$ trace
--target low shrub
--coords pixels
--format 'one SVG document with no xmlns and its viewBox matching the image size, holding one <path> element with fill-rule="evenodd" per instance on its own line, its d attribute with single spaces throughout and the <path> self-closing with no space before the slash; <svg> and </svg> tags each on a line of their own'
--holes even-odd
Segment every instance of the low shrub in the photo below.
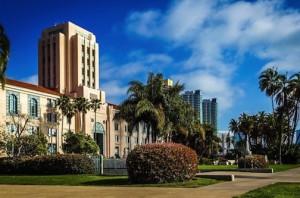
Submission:
<svg viewBox="0 0 300 198">
<path fill-rule="evenodd" d="M 253 168 L 255 169 L 260 168 L 266 168 L 270 165 L 266 162 L 264 155 L 258 155 L 252 154 L 254 155 L 248 155 L 244 158 L 239 158 L 238 163 L 238 168 Z"/>
<path fill-rule="evenodd" d="M 185 146 L 180 144 L 168 143 L 155 143 L 151 144 L 148 144 L 135 147 L 128 156 L 126 162 L 129 179 L 132 183 L 166 183 L 190 180 L 198 171 L 197 167 L 198 163 L 198 159 L 197 155 L 195 151 Z"/>
<path fill-rule="evenodd" d="M 12 157 L 14 158 L 7 157 L 3 157 L 5 158 L 0 158 L 0 174 L 16 174 L 20 173 L 21 169 L 21 164 L 25 161 L 29 159 L 29 157 Z"/>
<path fill-rule="evenodd" d="M 210 163 L 208 158 L 202 157 L 201 159 L 200 157 L 199 164 L 204 165 L 204 164 L 207 165 Z"/>
<path fill-rule="evenodd" d="M 28 158 L 5 158 L 0 160 L 0 174 L 35 174 L 39 175 L 40 174 L 47 175 L 70 174 L 85 174 L 94 173 L 95 169 L 95 166 L 92 160 L 88 156 L 77 154 L 65 154 L 63 155 L 47 155 L 39 156 Z"/>
</svg>

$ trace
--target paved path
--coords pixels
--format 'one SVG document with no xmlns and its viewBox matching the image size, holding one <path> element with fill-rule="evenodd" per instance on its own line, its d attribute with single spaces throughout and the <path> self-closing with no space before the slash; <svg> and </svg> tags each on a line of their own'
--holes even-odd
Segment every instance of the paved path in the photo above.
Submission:
<svg viewBox="0 0 300 198">
<path fill-rule="evenodd" d="M 148 198 L 185 198 L 208 197 L 216 198 L 214 197 L 230 198 L 244 193 L 250 190 L 278 182 L 300 182 L 300 168 L 292 169 L 284 172 L 276 173 L 258 173 L 236 172 L 213 172 L 213 174 L 235 174 L 235 181 L 231 182 L 226 182 L 208 186 L 199 188 L 158 188 L 136 187 L 97 187 L 89 186 L 91 187 L 75 186 L 42 186 L 20 185 L 0 185 L 0 198 L 13 198 L 17 197 L 28 198 L 36 197 L 43 198 L 66 198 L 70 197 L 74 198 L 81 197 L 87 198 L 91 197 L 120 198 L 131 198 L 135 197 Z M 203 174 L 212 174 L 212 172 L 208 173 L 200 173 Z"/>
</svg>

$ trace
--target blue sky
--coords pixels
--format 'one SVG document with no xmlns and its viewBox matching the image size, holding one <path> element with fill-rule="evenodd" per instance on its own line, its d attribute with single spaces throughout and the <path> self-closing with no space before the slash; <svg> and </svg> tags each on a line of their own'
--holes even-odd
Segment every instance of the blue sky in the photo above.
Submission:
<svg viewBox="0 0 300 198">
<path fill-rule="evenodd" d="M 240 1 L 222 0 L 218 1 L 204 0 L 159 1 L 147 0 L 87 0 L 83 1 L 77 0 L 32 0 L 28 1 L 14 0 L 7 1 L 1 0 L 0 14 L 0 23 L 2 23 L 11 42 L 11 54 L 8 66 L 7 77 L 37 84 L 37 43 L 42 30 L 55 24 L 70 21 L 94 33 L 100 46 L 100 89 L 105 90 L 108 102 L 119 104 L 126 96 L 129 80 L 139 80 L 145 82 L 149 72 L 162 72 L 164 77 L 185 84 L 186 90 L 202 89 L 204 98 L 216 97 L 219 101 L 219 130 L 227 130 L 230 118 L 236 118 L 243 112 L 254 114 L 262 110 L 270 113 L 271 107 L 271 101 L 258 88 L 258 76 L 263 69 L 274 66 L 278 68 L 280 72 L 298 73 L 300 69 L 300 2 L 296 0 L 280 1 Z"/>
</svg>

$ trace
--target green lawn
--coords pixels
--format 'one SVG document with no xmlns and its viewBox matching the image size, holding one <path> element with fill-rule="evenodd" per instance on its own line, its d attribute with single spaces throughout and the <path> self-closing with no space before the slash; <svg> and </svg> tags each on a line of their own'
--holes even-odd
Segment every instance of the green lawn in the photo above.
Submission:
<svg viewBox="0 0 300 198">
<path fill-rule="evenodd" d="M 144 187 L 177 187 L 194 188 L 218 183 L 220 182 L 212 179 L 196 178 L 192 180 L 187 182 L 183 182 L 162 184 L 129 184 L 127 176 L 110 176 L 88 175 L 68 175 L 34 176 L 28 176 L 24 175 L 14 176 L 0 175 L 0 184 L 23 185 L 56 185 L 79 186 L 121 186 Z"/>
<path fill-rule="evenodd" d="M 300 196 L 300 183 L 276 183 L 271 185 L 254 190 L 248 192 L 238 197 L 241 198 L 286 198 L 299 198 Z"/>
<path fill-rule="evenodd" d="M 275 172 L 279 172 L 295 168 L 300 167 L 300 164 L 296 165 L 297 164 L 286 164 L 280 165 L 276 164 L 278 165 L 269 165 L 269 168 L 273 168 L 274 173 Z"/>
<path fill-rule="evenodd" d="M 236 165 L 199 165 L 198 168 L 201 171 L 230 171 L 238 169 Z M 269 168 L 273 168 L 274 173 L 275 172 L 279 172 L 287 170 L 294 168 L 300 167 L 300 165 L 288 164 L 280 165 L 276 164 L 278 165 L 269 165 Z"/>
<path fill-rule="evenodd" d="M 228 170 L 228 171 L 232 170 L 236 170 L 237 168 L 237 166 L 235 165 L 199 165 L 198 168 L 201 172 L 201 170 L 206 171 L 224 171 Z"/>
</svg>

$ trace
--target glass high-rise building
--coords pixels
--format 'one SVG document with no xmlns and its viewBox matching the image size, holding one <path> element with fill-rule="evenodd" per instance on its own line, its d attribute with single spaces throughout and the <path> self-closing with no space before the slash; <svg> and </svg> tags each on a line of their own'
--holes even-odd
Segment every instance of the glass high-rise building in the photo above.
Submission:
<svg viewBox="0 0 300 198">
<path fill-rule="evenodd" d="M 215 128 L 217 132 L 218 120 L 218 107 L 217 98 L 212 98 L 211 100 L 209 99 L 204 99 L 202 103 L 203 115 L 203 123 L 206 123 L 210 124 L 215 127 Z"/>
<path fill-rule="evenodd" d="M 187 91 L 183 94 L 182 95 L 183 99 L 187 102 L 192 105 L 193 108 L 196 113 L 196 118 L 200 120 L 201 123 L 203 123 L 203 119 L 202 102 L 202 95 L 201 90 L 196 90 L 194 91 Z"/>
</svg>

